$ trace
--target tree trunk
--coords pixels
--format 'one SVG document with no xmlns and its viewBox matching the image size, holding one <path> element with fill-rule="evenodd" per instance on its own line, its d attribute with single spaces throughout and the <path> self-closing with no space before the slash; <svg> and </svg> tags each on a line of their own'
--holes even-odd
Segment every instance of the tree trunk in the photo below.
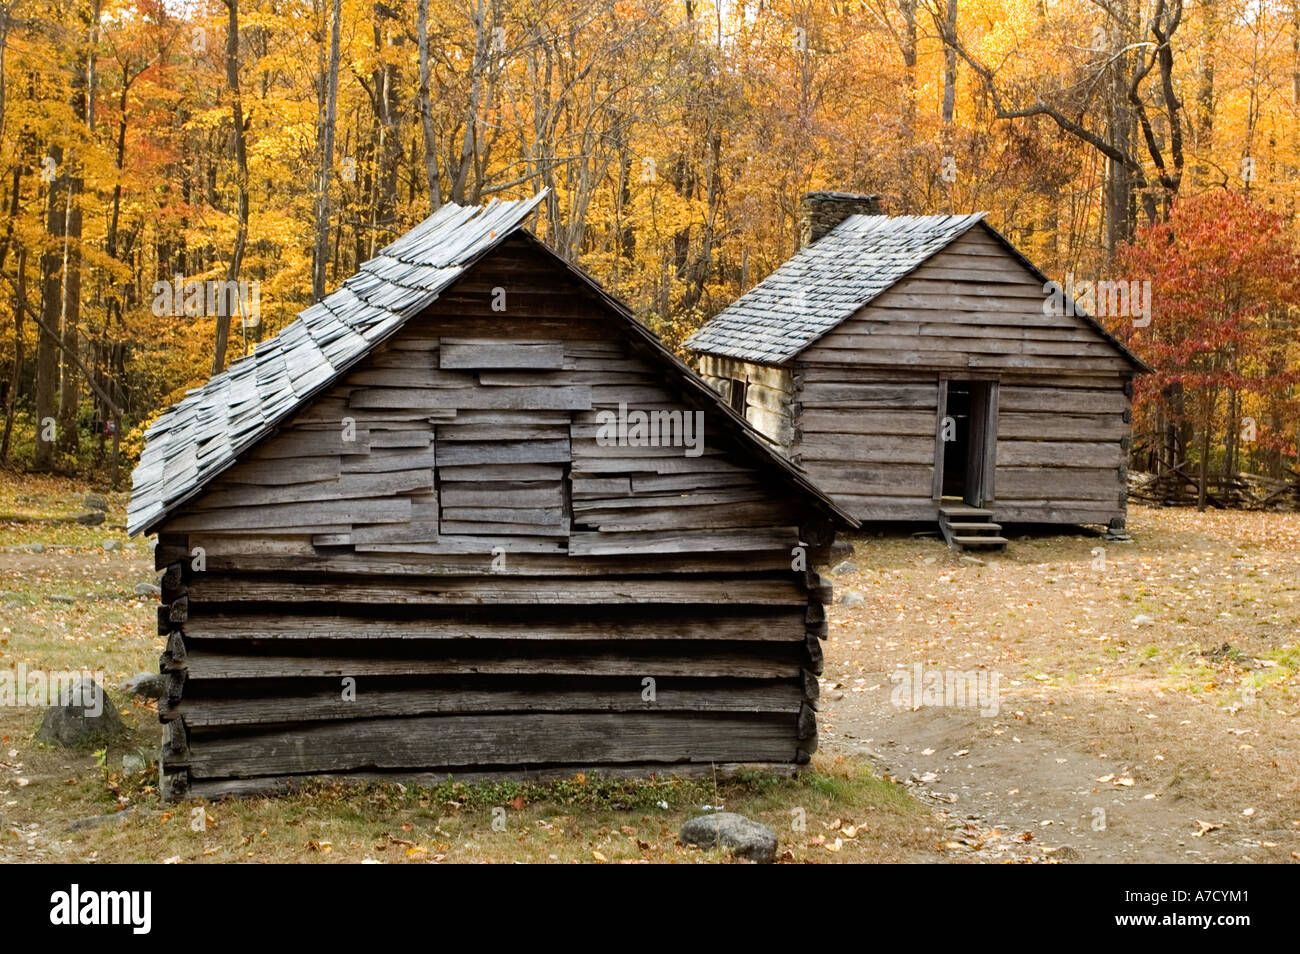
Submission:
<svg viewBox="0 0 1300 954">
<path fill-rule="evenodd" d="M 337 106 L 338 75 L 340 56 L 341 0 L 333 0 L 329 63 L 324 82 L 323 118 L 320 133 L 320 162 L 316 203 L 315 243 L 314 248 L 312 301 L 317 302 L 325 296 L 326 268 L 329 256 L 330 210 L 330 188 L 333 163 Z"/>
<path fill-rule="evenodd" d="M 237 282 L 247 237 L 249 210 L 246 144 L 238 68 L 239 42 L 239 23 L 238 0 L 225 0 L 229 12 L 226 49 L 226 68 L 228 88 L 232 98 L 233 143 L 236 165 L 236 178 L 238 194 L 238 228 L 235 244 L 228 266 L 226 278 L 227 283 Z M 224 367 L 230 328 L 229 307 L 219 307 L 217 316 L 212 375 L 220 373 Z"/>
<path fill-rule="evenodd" d="M 23 361 L 23 316 L 27 307 L 26 276 L 26 248 L 19 247 L 17 259 L 17 276 L 15 290 L 16 295 L 13 314 L 15 342 L 14 347 L 14 371 L 13 378 L 7 399 L 6 414 L 3 436 L 0 440 L 0 463 L 7 462 L 9 451 L 16 399 Z"/>
<path fill-rule="evenodd" d="M 54 162 L 54 178 L 50 181 L 46 201 L 46 229 L 47 243 L 41 258 L 42 306 L 42 327 L 38 335 L 34 391 L 36 438 L 33 465 L 36 471 L 49 471 L 53 467 L 55 447 L 51 432 L 57 409 L 59 374 L 59 343 L 56 337 L 59 327 L 62 285 L 60 271 L 62 260 L 61 247 L 66 220 L 62 198 L 68 184 L 62 168 L 63 151 L 60 145 L 52 145 L 47 159 Z"/>
<path fill-rule="evenodd" d="M 440 193 L 440 179 L 438 163 L 437 142 L 432 113 L 430 86 L 430 67 L 428 43 L 428 10 L 429 0 L 419 0 L 417 12 L 417 31 L 419 74 L 419 106 L 425 154 L 425 178 L 431 213 L 439 209 L 442 203 Z"/>
</svg>

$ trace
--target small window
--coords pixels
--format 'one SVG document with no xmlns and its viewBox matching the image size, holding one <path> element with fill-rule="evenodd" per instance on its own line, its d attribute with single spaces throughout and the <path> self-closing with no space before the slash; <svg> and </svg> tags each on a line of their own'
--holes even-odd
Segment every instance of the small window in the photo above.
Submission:
<svg viewBox="0 0 1300 954">
<path fill-rule="evenodd" d="M 744 418 L 745 414 L 747 392 L 747 382 L 743 380 L 733 380 L 731 381 L 730 396 L 730 407 Z"/>
</svg>

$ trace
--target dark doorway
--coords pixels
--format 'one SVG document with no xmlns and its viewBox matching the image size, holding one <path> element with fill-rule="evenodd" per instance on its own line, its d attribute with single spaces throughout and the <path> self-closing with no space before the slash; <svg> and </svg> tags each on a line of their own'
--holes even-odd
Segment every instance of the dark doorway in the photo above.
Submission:
<svg viewBox="0 0 1300 954">
<path fill-rule="evenodd" d="M 942 403 L 939 436 L 942 446 L 936 455 L 942 466 L 941 497 L 958 499 L 971 506 L 982 507 L 993 499 L 993 459 L 996 441 L 996 401 L 997 387 L 996 382 L 947 380 L 945 398 Z"/>
</svg>

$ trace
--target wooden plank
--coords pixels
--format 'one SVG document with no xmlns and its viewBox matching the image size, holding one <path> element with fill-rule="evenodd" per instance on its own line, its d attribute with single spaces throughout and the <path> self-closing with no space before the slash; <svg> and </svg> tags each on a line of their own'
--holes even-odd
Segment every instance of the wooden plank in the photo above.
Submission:
<svg viewBox="0 0 1300 954">
<path fill-rule="evenodd" d="M 1053 466 L 1067 468 L 1118 468 L 1124 461 L 1124 454 L 1118 443 L 1014 440 L 998 440 L 998 462 L 1007 466 Z"/>
<path fill-rule="evenodd" d="M 679 604 L 793 605 L 806 603 L 807 593 L 792 579 L 749 574 L 741 578 L 685 579 L 666 587 L 662 580 L 586 580 L 570 582 L 556 579 L 496 578 L 431 579 L 427 580 L 351 579 L 311 582 L 288 579 L 248 579 L 207 573 L 191 581 L 190 602 L 212 603 L 275 602 L 300 603 L 388 603 L 396 605 L 474 605 L 499 603 L 524 605 Z"/>
<path fill-rule="evenodd" d="M 535 613 L 516 619 L 459 610 L 445 618 L 427 614 L 412 619 L 316 613 L 288 617 L 266 613 L 197 615 L 186 623 L 186 639 L 244 641 L 254 640 L 409 641 L 479 640 L 500 641 L 632 641 L 652 643 L 663 641 L 730 641 L 789 642 L 801 639 L 804 629 L 804 611 L 797 607 L 772 610 L 672 611 L 629 618 L 619 612 L 593 610 L 579 613 Z"/>
<path fill-rule="evenodd" d="M 210 486 L 215 490 L 231 484 L 242 484 L 259 486 L 306 483 L 336 479 L 340 474 L 340 457 L 308 457 L 282 462 L 275 460 L 242 462 L 223 474 L 219 481 Z M 356 458 L 349 456 L 349 461 Z"/>
<path fill-rule="evenodd" d="M 336 688 L 314 693 L 278 693 L 272 698 L 183 698 L 172 712 L 192 727 L 247 725 L 331 720 L 497 712 L 733 712 L 798 714 L 803 696 L 796 682 L 767 682 L 729 687 L 693 684 L 680 687 L 672 682 L 657 690 L 654 703 L 642 701 L 639 682 L 631 692 L 627 687 L 604 689 L 563 688 L 553 689 L 495 687 L 472 690 L 456 687 L 405 689 L 376 688 L 362 682 L 355 700 L 344 702 Z"/>
<path fill-rule="evenodd" d="M 570 459 L 570 445 L 568 439 L 558 440 L 503 441 L 494 443 L 452 443 L 439 440 L 437 453 L 440 466 L 533 463 L 567 463 Z"/>
<path fill-rule="evenodd" d="M 800 646 L 791 641 L 787 651 L 777 643 L 768 645 L 763 656 L 750 646 L 743 652 L 725 652 L 685 643 L 677 655 L 661 652 L 633 652 L 628 646 L 615 651 L 559 651 L 506 655 L 496 646 L 490 655 L 449 652 L 429 657 L 380 655 L 373 647 L 363 655 L 272 655 L 214 651 L 191 641 L 188 645 L 186 685 L 241 679 L 296 679 L 333 677 L 466 675 L 527 676 L 625 676 L 639 681 L 642 677 L 792 679 L 801 671 L 795 657 Z"/>
<path fill-rule="evenodd" d="M 250 460 L 265 461 L 292 458 L 324 457 L 346 455 L 368 454 L 370 450 L 369 432 L 360 425 L 355 426 L 355 440 L 344 440 L 344 428 L 340 422 L 339 427 L 321 431 L 287 430 L 250 451 Z"/>
<path fill-rule="evenodd" d="M 301 774 L 362 769 L 388 769 L 445 766 L 540 765 L 579 760 L 591 763 L 638 761 L 659 762 L 790 761 L 795 744 L 795 720 L 784 714 L 737 716 L 680 713 L 552 714 L 437 716 L 352 721 L 194 739 L 188 768 L 198 779 L 234 775 Z"/>
<path fill-rule="evenodd" d="M 611 555 L 704 552 L 744 552 L 762 550 L 778 550 L 788 554 L 799 541 L 798 530 L 793 527 L 755 527 L 743 531 L 689 530 L 634 532 L 590 532 L 574 531 L 569 538 L 569 553 L 577 555 Z"/>
<path fill-rule="evenodd" d="M 346 532 L 353 523 L 362 524 L 405 523 L 411 518 L 411 501 L 404 498 L 387 499 L 353 499 L 304 503 L 283 503 L 260 508 L 243 507 L 187 513 L 170 522 L 169 529 L 180 531 L 225 529 L 238 530 L 285 528 L 286 532 L 307 533 Z"/>
<path fill-rule="evenodd" d="M 564 386 L 560 387 L 514 387 L 510 388 L 432 389 L 370 388 L 354 391 L 350 397 L 350 405 L 357 408 L 460 409 L 581 410 L 591 409 L 593 402 L 592 388 L 584 386 Z"/>
<path fill-rule="evenodd" d="M 439 355 L 439 367 L 443 369 L 530 369 L 563 370 L 564 346 L 562 341 L 505 341 L 498 339 L 467 339 L 443 338 Z"/>
<path fill-rule="evenodd" d="M 329 501 L 356 498 L 377 498 L 433 489 L 432 469 L 419 469 L 370 474 L 345 474 L 334 480 L 315 483 L 265 487 L 241 487 L 237 489 L 218 490 L 204 495 L 189 507 L 192 512 L 238 507 L 253 507 L 315 501 Z"/>
</svg>

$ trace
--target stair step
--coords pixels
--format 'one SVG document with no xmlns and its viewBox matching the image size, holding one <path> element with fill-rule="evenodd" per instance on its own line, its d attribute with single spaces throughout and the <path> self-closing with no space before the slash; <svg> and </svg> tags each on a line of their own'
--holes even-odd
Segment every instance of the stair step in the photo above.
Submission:
<svg viewBox="0 0 1300 954">
<path fill-rule="evenodd" d="M 1007 545 L 1009 541 L 1008 539 L 1000 536 L 954 536 L 954 542 L 964 547 L 989 547 L 996 546 L 1003 547 Z"/>
<path fill-rule="evenodd" d="M 989 518 L 993 517 L 993 511 L 985 509 L 966 507 L 948 507 L 944 506 L 939 508 L 939 513 L 945 517 L 950 518 L 982 517 Z"/>
<path fill-rule="evenodd" d="M 964 522 L 949 522 L 948 527 L 953 530 L 973 530 L 980 531 L 984 530 L 997 531 L 1001 529 L 1001 525 L 990 521 L 986 523 Z"/>
</svg>

